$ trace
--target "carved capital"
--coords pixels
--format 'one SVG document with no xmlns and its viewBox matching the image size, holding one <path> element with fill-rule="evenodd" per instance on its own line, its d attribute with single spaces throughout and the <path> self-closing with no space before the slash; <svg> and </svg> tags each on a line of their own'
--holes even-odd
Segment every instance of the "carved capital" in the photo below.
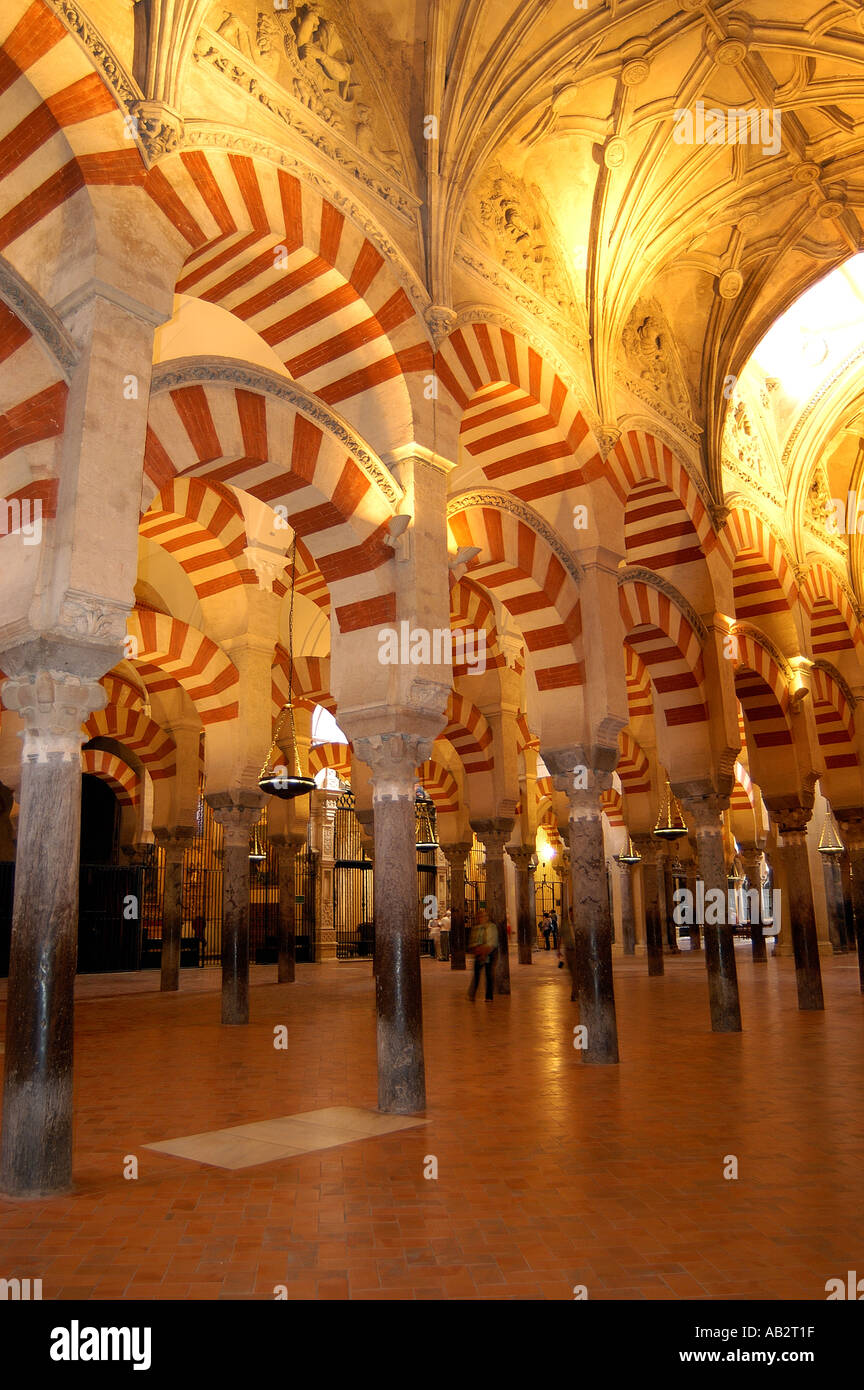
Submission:
<svg viewBox="0 0 864 1390">
<path fill-rule="evenodd" d="M 484 846 L 488 857 L 493 855 L 500 858 L 513 831 L 513 820 L 500 817 L 471 821 L 472 828 Z"/>
<path fill-rule="evenodd" d="M 235 792 L 219 792 L 206 794 L 205 799 L 213 811 L 215 820 L 223 827 L 224 846 L 229 847 L 248 846 L 251 829 L 260 817 L 263 800 L 263 794 L 249 790 L 239 790 Z"/>
<path fill-rule="evenodd" d="M 130 103 L 129 110 L 132 127 L 146 155 L 148 164 L 152 166 L 156 161 L 180 148 L 183 138 L 183 122 L 178 113 L 159 101 L 143 100 Z"/>
<path fill-rule="evenodd" d="M 461 842 L 454 844 L 441 844 L 440 847 L 452 871 L 464 866 L 465 861 L 472 847 L 471 842 Z"/>
<path fill-rule="evenodd" d="M 20 734 L 23 744 L 22 761 L 46 762 L 52 760 L 79 762 L 81 746 L 88 736 L 80 727 L 92 712 L 103 709 L 107 703 L 107 691 L 98 681 L 83 679 L 62 671 L 43 670 L 36 673 L 7 679 L 2 686 L 2 697 L 7 707 L 18 713 L 25 726 Z"/>
<path fill-rule="evenodd" d="M 190 846 L 195 834 L 195 826 L 178 826 L 176 827 L 154 827 L 154 841 L 164 849 L 166 864 L 182 862 L 184 853 Z"/>
<path fill-rule="evenodd" d="M 530 864 L 535 852 L 533 846 L 528 845 L 516 846 L 508 846 L 506 848 L 507 853 L 517 868 L 521 872 L 527 872 L 530 868 Z"/>
<path fill-rule="evenodd" d="M 722 833 L 722 814 L 729 806 L 729 798 L 715 793 L 699 796 L 682 794 L 673 788 L 679 798 L 685 818 L 697 835 L 708 833 Z"/>
<path fill-rule="evenodd" d="M 436 351 L 455 328 L 457 320 L 457 313 L 448 306 L 433 304 L 426 309 L 424 317 L 433 340 Z"/>
<path fill-rule="evenodd" d="M 417 767 L 431 757 L 433 741 L 431 737 L 413 734 L 392 732 L 356 738 L 352 741 L 354 754 L 369 766 L 374 790 L 373 801 L 389 799 L 413 799 Z"/>
</svg>

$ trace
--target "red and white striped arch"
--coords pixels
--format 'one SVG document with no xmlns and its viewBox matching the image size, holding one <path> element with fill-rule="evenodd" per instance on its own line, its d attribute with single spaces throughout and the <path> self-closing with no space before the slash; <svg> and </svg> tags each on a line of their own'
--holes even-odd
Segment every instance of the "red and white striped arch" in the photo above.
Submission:
<svg viewBox="0 0 864 1390">
<path fill-rule="evenodd" d="M 629 714 L 631 719 L 653 716 L 653 700 L 650 677 L 644 663 L 633 647 L 627 645 L 624 650 L 625 656 L 625 674 Z"/>
<path fill-rule="evenodd" d="M 864 632 L 857 620 L 844 590 L 829 567 L 820 562 L 811 566 L 800 589 L 800 600 L 808 621 L 811 651 L 814 658 L 827 657 L 839 652 L 856 649 L 860 652 L 864 639 Z"/>
<path fill-rule="evenodd" d="M 228 655 L 208 637 L 190 625 L 167 615 L 139 606 L 129 615 L 127 631 L 137 642 L 137 654 L 133 659 L 133 665 L 153 666 L 163 673 L 170 684 L 179 683 L 194 704 L 204 725 L 231 720 L 238 715 L 238 672 Z M 147 682 L 150 692 L 158 693 L 160 683 L 151 679 Z"/>
<path fill-rule="evenodd" d="M 678 501 L 685 516 L 690 520 L 704 556 L 717 545 L 717 537 L 701 495 L 683 462 L 665 444 L 650 433 L 640 429 L 629 429 L 623 433 L 609 454 L 606 466 L 606 476 L 624 506 L 636 487 L 652 480 L 664 485 Z M 643 504 L 650 506 L 647 492 Z"/>
<path fill-rule="evenodd" d="M 599 799 L 602 812 L 606 814 L 609 825 L 614 828 L 625 828 L 625 823 L 623 811 L 623 801 L 620 793 L 613 787 L 601 792 Z"/>
<path fill-rule="evenodd" d="M 647 478 L 633 487 L 627 497 L 624 514 L 625 553 L 628 563 L 659 571 L 704 561 L 704 555 L 699 537 L 691 519 L 680 500 L 665 482 Z"/>
<path fill-rule="evenodd" d="M 778 540 L 758 515 L 739 506 L 728 517 L 725 540 L 734 558 L 733 577 L 736 617 L 743 621 L 754 621 L 772 614 L 788 612 L 798 596 L 794 573 Z"/>
<path fill-rule="evenodd" d="M 58 481 L 56 476 L 35 481 L 29 464 L 35 460 L 34 451 L 52 450 L 51 441 L 63 433 L 68 389 L 63 373 L 43 346 L 41 341 L 7 304 L 0 300 L 0 492 L 7 501 L 30 502 L 32 508 L 38 498 L 43 521 L 55 517 Z M 44 462 L 51 464 L 50 451 Z M 27 448 L 27 459 L 20 451 Z"/>
<path fill-rule="evenodd" d="M 484 633 L 486 669 L 495 668 L 505 665 L 505 658 L 499 647 L 497 630 L 493 605 L 489 597 L 478 584 L 465 575 L 459 580 L 454 580 L 451 573 L 450 596 L 450 625 L 453 632 L 469 630 L 475 634 Z M 454 679 L 467 674 L 469 669 L 467 662 L 457 663 L 454 659 L 453 672 Z M 468 655 L 473 651 L 477 657 L 479 638 L 475 636 L 473 648 L 465 647 Z"/>
<path fill-rule="evenodd" d="M 484 716 L 467 698 L 454 691 L 449 697 L 447 707 L 447 725 L 438 737 L 448 739 L 461 760 L 467 775 L 492 771 L 494 765 L 493 740 L 492 732 Z"/>
<path fill-rule="evenodd" d="M 296 701 L 302 701 L 309 706 L 321 705 L 331 713 L 335 714 L 337 706 L 329 688 L 330 674 L 330 657 L 298 657 L 294 658 L 293 693 Z M 287 650 L 277 643 L 271 670 L 273 703 L 276 709 L 280 709 L 288 702 L 288 688 L 290 663 Z"/>
<path fill-rule="evenodd" d="M 472 323 L 458 329 L 443 343 L 435 359 L 435 371 L 442 386 L 455 403 L 461 418 L 459 446 L 462 457 L 477 460 L 489 482 L 503 487 L 527 502 L 559 494 L 603 475 L 603 462 L 586 421 L 573 394 L 546 360 L 534 349 L 507 329 L 484 323 Z"/>
<path fill-rule="evenodd" d="M 456 780 L 450 770 L 432 757 L 423 763 L 417 770 L 417 777 L 435 804 L 437 814 L 454 813 L 459 812 L 459 795 Z"/>
<path fill-rule="evenodd" d="M 737 656 L 732 657 L 735 674 L 735 691 L 743 713 L 745 725 L 757 749 L 792 746 L 792 736 L 789 728 L 788 717 L 790 699 L 788 685 L 777 663 L 771 654 L 749 634 L 737 633 Z"/>
<path fill-rule="evenodd" d="M 737 811 L 752 811 L 755 804 L 755 792 L 752 781 L 747 770 L 740 761 L 736 761 L 734 768 L 734 781 L 730 799 L 730 809 Z"/>
<path fill-rule="evenodd" d="M 350 745 L 331 742 L 312 745 L 309 751 L 309 767 L 310 775 L 314 777 L 325 768 L 335 771 L 343 781 L 350 782 L 352 761 L 352 753 Z"/>
<path fill-rule="evenodd" d="M 82 749 L 82 771 L 87 774 L 94 775 L 107 783 L 112 788 L 120 805 L 135 807 L 140 801 L 140 778 L 136 771 L 117 755 L 102 749 Z"/>
<path fill-rule="evenodd" d="M 365 471 L 340 441 L 285 399 L 218 381 L 158 391 L 152 396 L 144 470 L 160 489 L 180 475 L 236 486 L 269 505 L 286 507 L 288 525 L 299 535 L 327 586 L 350 580 L 344 589 L 354 594 L 361 576 L 369 576 L 366 598 L 335 607 L 342 631 L 389 621 L 395 618 L 395 594 L 379 592 L 384 582 L 373 582 L 375 573 L 392 555 L 384 528 L 393 510 Z"/>
<path fill-rule="evenodd" d="M 158 544 L 175 557 L 193 585 L 199 599 L 205 599 L 233 587 L 257 583 L 256 576 L 245 560 L 244 552 L 247 542 L 243 513 L 235 494 L 224 484 L 199 478 L 175 478 L 157 493 L 141 520 L 139 530 L 141 535 Z"/>
<path fill-rule="evenodd" d="M 856 745 L 853 713 L 841 687 L 828 672 L 815 666 L 811 671 L 814 714 L 818 738 L 827 771 L 843 768 L 858 768 L 859 760 Z"/>
<path fill-rule="evenodd" d="M 640 745 L 627 730 L 622 730 L 619 736 L 619 757 L 616 769 L 621 785 L 623 794 L 629 797 L 651 793 L 650 767 L 647 756 Z"/>
<path fill-rule="evenodd" d="M 23 274 L 37 283 L 52 258 L 45 249 L 59 245 L 69 234 L 68 203 L 88 198 L 84 188 L 107 184 L 144 186 L 146 172 L 136 144 L 127 138 L 124 120 L 115 98 L 94 67 L 88 52 L 42 0 L 5 0 L 0 13 L 0 250 Z"/>
<path fill-rule="evenodd" d="M 582 647 L 582 623 L 577 585 L 547 541 L 521 518 L 494 505 L 477 505 L 449 513 L 449 525 L 458 546 L 480 546 L 481 554 L 468 565 L 470 578 L 493 592 L 518 623 L 523 633 L 529 666 L 541 692 L 584 684 L 584 659 Z"/>
<path fill-rule="evenodd" d="M 191 252 L 178 280 L 177 291 L 220 306 L 250 325 L 281 358 L 289 374 L 326 402 L 368 422 L 376 421 L 382 436 L 373 441 L 378 449 L 392 447 L 413 436 L 406 374 L 431 372 L 432 353 L 426 332 L 390 265 L 363 232 L 308 184 L 265 160 L 214 149 L 183 152 L 159 162 L 160 185 L 148 189 L 187 241 Z"/>
<path fill-rule="evenodd" d="M 527 747 L 539 751 L 539 739 L 532 731 L 528 723 L 526 714 L 520 710 L 517 715 L 516 721 L 517 737 L 517 751 L 521 753 Z"/>
<path fill-rule="evenodd" d="M 667 727 L 708 722 L 708 708 L 704 682 L 704 668 L 700 641 L 689 621 L 667 595 L 640 581 L 630 581 L 619 586 L 619 602 L 626 635 L 625 639 L 650 673 L 656 703 L 661 706 Z"/>
<path fill-rule="evenodd" d="M 105 709 L 93 713 L 83 726 L 89 740 L 99 737 L 112 739 L 126 747 L 145 764 L 153 781 L 173 777 L 175 770 L 176 745 L 174 739 L 155 722 L 136 709 L 127 705 L 108 704 Z"/>
</svg>

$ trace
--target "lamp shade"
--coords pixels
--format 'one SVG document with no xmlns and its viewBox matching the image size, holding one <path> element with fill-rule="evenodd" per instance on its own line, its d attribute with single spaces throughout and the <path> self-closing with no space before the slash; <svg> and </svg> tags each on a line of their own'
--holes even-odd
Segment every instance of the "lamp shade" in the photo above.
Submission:
<svg viewBox="0 0 864 1390">
<path fill-rule="evenodd" d="M 687 835 L 688 831 L 681 809 L 677 799 L 672 791 L 670 782 L 667 777 L 666 785 L 660 807 L 657 822 L 654 828 L 654 835 L 667 840 L 674 840 Z"/>
</svg>

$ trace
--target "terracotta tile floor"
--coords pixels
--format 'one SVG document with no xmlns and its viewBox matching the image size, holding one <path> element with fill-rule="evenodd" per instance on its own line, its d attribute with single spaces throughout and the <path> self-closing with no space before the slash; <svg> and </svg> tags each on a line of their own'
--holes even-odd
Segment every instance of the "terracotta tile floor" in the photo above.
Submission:
<svg viewBox="0 0 864 1390">
<path fill-rule="evenodd" d="M 665 977 L 649 981 L 643 959 L 615 963 L 622 1064 L 616 1068 L 586 1068 L 571 1045 L 575 1012 L 553 954 L 537 953 L 532 968 L 513 966 L 513 995 L 489 1005 L 465 999 L 467 977 L 429 960 L 423 965 L 429 1124 L 232 1172 L 149 1150 L 153 1142 L 335 1106 L 376 1106 L 374 993 L 368 965 L 300 966 L 295 985 L 271 984 L 275 966 L 253 969 L 250 1026 L 224 1029 L 219 1022 L 218 971 L 184 971 L 181 994 L 163 997 L 133 978 L 79 982 L 76 1048 L 76 1192 L 66 1198 L 15 1204 L 0 1200 L 0 1276 L 42 1277 L 44 1298 L 273 1298 L 276 1284 L 298 1299 L 573 1298 L 573 1285 L 586 1284 L 590 1299 L 825 1299 L 824 1281 L 864 1267 L 864 1117 L 864 1007 L 853 956 L 823 959 L 827 1012 L 798 1013 L 792 964 L 783 958 L 756 969 L 743 946 L 738 955 L 745 1033 L 714 1037 L 707 1028 L 707 993 L 702 956 L 668 959 Z M 273 1049 L 274 1027 L 287 1025 L 289 1050 Z M 722 1177 L 727 1154 L 738 1159 L 738 1181 Z M 122 1177 L 127 1155 L 138 1157 L 138 1180 Z M 424 1162 L 437 1158 L 438 1179 L 424 1179 Z"/>
</svg>

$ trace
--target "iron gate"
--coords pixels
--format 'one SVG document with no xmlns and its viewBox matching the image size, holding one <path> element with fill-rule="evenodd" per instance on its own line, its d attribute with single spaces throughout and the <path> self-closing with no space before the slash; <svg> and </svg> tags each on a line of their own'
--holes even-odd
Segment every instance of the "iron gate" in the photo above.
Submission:
<svg viewBox="0 0 864 1390">
<path fill-rule="evenodd" d="M 371 958 L 374 953 L 373 895 L 373 868 L 365 847 L 361 825 L 356 815 L 354 794 L 349 789 L 338 798 L 334 815 L 334 844 L 333 909 L 338 959 L 352 959 Z"/>
</svg>

